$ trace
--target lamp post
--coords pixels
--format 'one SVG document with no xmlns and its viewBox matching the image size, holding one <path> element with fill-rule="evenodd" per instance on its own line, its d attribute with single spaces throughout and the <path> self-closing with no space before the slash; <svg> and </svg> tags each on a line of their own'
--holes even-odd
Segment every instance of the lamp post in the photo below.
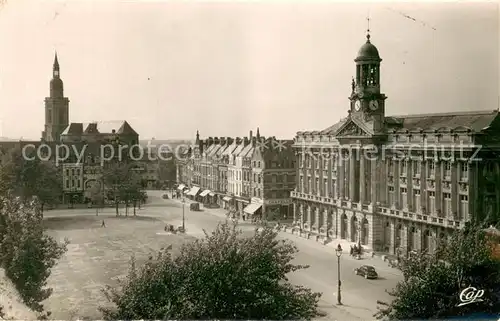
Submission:
<svg viewBox="0 0 500 321">
<path fill-rule="evenodd" d="M 184 232 L 185 230 L 185 199 L 183 196 L 182 203 L 182 228 Z"/>
<path fill-rule="evenodd" d="M 336 250 L 336 254 L 338 259 L 338 286 L 337 301 L 337 305 L 342 305 L 341 298 L 341 289 L 340 270 L 340 258 L 342 254 L 342 248 L 340 244 L 339 243 Z"/>
</svg>

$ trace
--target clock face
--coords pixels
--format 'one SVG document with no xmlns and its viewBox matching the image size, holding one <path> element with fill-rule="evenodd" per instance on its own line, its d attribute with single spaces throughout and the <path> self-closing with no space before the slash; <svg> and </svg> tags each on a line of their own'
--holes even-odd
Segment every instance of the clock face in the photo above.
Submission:
<svg viewBox="0 0 500 321">
<path fill-rule="evenodd" d="M 372 111 L 373 111 L 377 110 L 379 106 L 378 101 L 374 100 L 371 100 L 369 106 Z"/>
<path fill-rule="evenodd" d="M 358 99 L 355 103 L 355 110 L 358 111 L 361 109 L 361 103 Z"/>
</svg>

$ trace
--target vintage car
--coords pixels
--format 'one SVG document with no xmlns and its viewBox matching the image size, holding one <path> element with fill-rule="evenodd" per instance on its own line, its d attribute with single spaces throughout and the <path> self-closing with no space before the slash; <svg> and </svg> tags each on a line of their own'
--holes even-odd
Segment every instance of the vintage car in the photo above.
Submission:
<svg viewBox="0 0 500 321">
<path fill-rule="evenodd" d="M 363 276 L 366 279 L 377 279 L 378 277 L 378 275 L 373 266 L 364 265 L 362 266 L 354 269 L 354 273 L 357 275 Z"/>
<path fill-rule="evenodd" d="M 190 206 L 190 210 L 193 211 L 199 211 L 200 209 L 200 204 L 196 202 L 195 203 L 191 203 Z"/>
</svg>

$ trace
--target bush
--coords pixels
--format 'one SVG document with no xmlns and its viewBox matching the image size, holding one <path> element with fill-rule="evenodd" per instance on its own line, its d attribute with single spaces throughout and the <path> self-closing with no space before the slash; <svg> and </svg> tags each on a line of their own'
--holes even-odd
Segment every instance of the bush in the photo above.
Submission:
<svg viewBox="0 0 500 321">
<path fill-rule="evenodd" d="M 396 299 L 391 303 L 377 302 L 383 306 L 375 316 L 380 319 L 384 318 L 392 320 L 425 319 L 440 319 L 451 317 L 469 315 L 477 312 L 494 313 L 500 312 L 500 261 L 492 257 L 484 232 L 479 227 L 472 227 L 465 230 L 456 231 L 447 244 L 443 244 L 435 254 L 429 255 L 418 253 L 410 258 L 401 260 L 401 267 L 404 278 L 391 293 Z M 460 292 L 470 286 L 485 291 L 484 301 L 458 307 Z"/>
<path fill-rule="evenodd" d="M 288 242 L 276 240 L 277 233 L 268 228 L 255 232 L 252 237 L 244 238 L 236 228 L 225 223 L 221 225 L 210 235 L 206 234 L 205 238 L 182 246 L 179 256 L 173 257 L 169 249 L 160 252 L 155 259 L 150 259 L 141 269 L 136 269 L 134 258 L 129 273 L 120 290 L 109 287 L 103 290 L 107 297 L 113 304 L 113 308 L 100 308 L 105 319 L 271 319 L 277 320 L 292 319 L 310 319 L 318 315 L 317 306 L 320 294 L 303 287 L 291 285 L 286 278 L 287 273 L 308 267 L 295 265 L 290 263 L 298 249 Z"/>
<path fill-rule="evenodd" d="M 0 264 L 6 270 L 6 275 L 14 284 L 24 302 L 28 307 L 37 312 L 43 312 L 43 306 L 41 302 L 50 296 L 52 289 L 45 287 L 52 268 L 64 253 L 66 249 L 67 241 L 63 244 L 59 244 L 52 238 L 44 233 L 42 222 L 43 218 L 39 203 L 35 200 L 29 202 L 23 201 L 19 198 L 9 196 L 1 198 L 0 209 Z"/>
</svg>

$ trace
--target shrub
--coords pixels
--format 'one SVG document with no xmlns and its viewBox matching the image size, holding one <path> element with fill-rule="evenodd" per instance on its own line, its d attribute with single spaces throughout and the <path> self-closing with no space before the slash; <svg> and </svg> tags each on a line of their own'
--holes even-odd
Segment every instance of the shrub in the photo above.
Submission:
<svg viewBox="0 0 500 321">
<path fill-rule="evenodd" d="M 297 250 L 295 246 L 287 242 L 276 240 L 277 233 L 267 227 L 256 230 L 251 237 L 243 237 L 236 227 L 226 223 L 221 225 L 210 235 L 206 233 L 205 238 L 182 246 L 180 254 L 174 257 L 168 249 L 160 252 L 155 259 L 151 258 L 142 268 L 137 269 L 133 258 L 129 273 L 120 289 L 107 287 L 103 291 L 113 304 L 113 308 L 100 308 L 106 319 L 273 319 L 277 320 L 292 319 L 310 319 L 318 315 L 317 306 L 320 294 L 303 287 L 291 285 L 288 281 L 286 275 L 291 272 L 308 267 L 290 264 Z"/>
<path fill-rule="evenodd" d="M 59 244 L 51 237 L 44 233 L 40 204 L 35 200 L 28 202 L 16 197 L 7 196 L 0 199 L 0 264 L 5 269 L 7 277 L 13 282 L 25 304 L 34 311 L 43 312 L 43 306 L 41 302 L 50 296 L 52 289 L 46 288 L 47 280 L 50 275 L 51 269 L 66 250 L 67 241 L 63 244 Z"/>
</svg>

